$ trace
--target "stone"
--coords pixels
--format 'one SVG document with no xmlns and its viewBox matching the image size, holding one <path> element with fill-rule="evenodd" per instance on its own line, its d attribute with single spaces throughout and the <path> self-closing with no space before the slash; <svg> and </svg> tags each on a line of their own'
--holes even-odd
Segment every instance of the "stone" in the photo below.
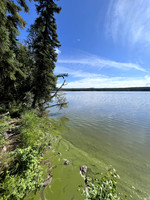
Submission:
<svg viewBox="0 0 150 200">
<path fill-rule="evenodd" d="M 88 167 L 85 165 L 84 165 L 80 167 L 80 171 L 82 176 L 85 176 L 87 172 Z"/>
<path fill-rule="evenodd" d="M 44 163 L 46 165 L 51 165 L 51 162 L 49 160 L 45 160 Z"/>
<path fill-rule="evenodd" d="M 68 161 L 67 159 L 64 163 L 64 165 L 69 165 L 70 163 L 69 159 Z"/>
<path fill-rule="evenodd" d="M 48 179 L 44 181 L 43 186 L 44 187 L 48 186 L 51 182 L 52 180 L 52 176 L 51 176 L 47 178 Z"/>
</svg>

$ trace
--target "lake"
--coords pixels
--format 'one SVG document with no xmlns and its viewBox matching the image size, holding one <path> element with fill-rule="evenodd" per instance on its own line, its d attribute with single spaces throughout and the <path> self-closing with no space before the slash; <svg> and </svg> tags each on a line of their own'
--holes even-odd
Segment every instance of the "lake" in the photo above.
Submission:
<svg viewBox="0 0 150 200">
<path fill-rule="evenodd" d="M 71 143 L 71 144 L 84 152 L 86 152 L 88 156 L 97 160 L 97 163 L 100 161 L 101 165 L 97 164 L 97 169 L 94 169 L 104 172 L 106 168 L 112 167 L 116 169 L 121 178 L 119 182 L 119 191 L 123 194 L 128 193 L 128 199 L 143 199 L 147 200 L 150 199 L 150 92 L 65 92 L 65 95 L 69 103 L 68 108 L 60 110 L 55 109 L 51 111 L 51 116 L 55 116 L 57 118 L 61 118 L 65 117 L 69 119 L 65 124 L 67 128 L 63 134 L 63 138 Z M 91 167 L 92 169 L 92 162 Z"/>
</svg>

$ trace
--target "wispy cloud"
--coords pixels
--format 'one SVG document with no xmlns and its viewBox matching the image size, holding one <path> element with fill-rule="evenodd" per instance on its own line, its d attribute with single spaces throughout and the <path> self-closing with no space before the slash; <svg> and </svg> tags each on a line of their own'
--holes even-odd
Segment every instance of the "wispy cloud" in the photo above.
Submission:
<svg viewBox="0 0 150 200">
<path fill-rule="evenodd" d="M 107 34 L 108 34 L 112 37 L 114 41 L 119 41 L 120 43 L 120 39 L 125 43 L 127 42 L 133 45 L 136 43 L 140 43 L 149 44 L 150 42 L 150 0 L 111 0 L 111 2 L 108 9 L 106 25 L 107 29 Z"/>
<path fill-rule="evenodd" d="M 93 77 L 94 78 L 85 78 L 75 81 L 68 82 L 68 84 L 64 87 L 69 88 L 92 88 L 90 87 L 99 88 L 114 88 L 123 87 L 121 88 L 128 87 L 139 87 L 150 86 L 150 77 L 148 76 L 144 76 L 146 77 L 133 78 L 135 77 L 130 78 L 126 77 L 112 77 L 114 78 L 106 77 L 101 77 L 97 78 Z"/>
<path fill-rule="evenodd" d="M 62 59 L 58 60 L 58 63 L 61 64 L 75 64 L 91 66 L 94 67 L 92 66 L 99 68 L 97 69 L 101 69 L 105 67 L 112 68 L 116 68 L 122 70 L 128 70 L 133 69 L 141 71 L 146 72 L 146 70 L 144 68 L 137 64 L 131 63 L 126 63 L 118 62 L 110 60 L 102 59 L 95 56 L 91 56 L 91 57 L 83 59 Z"/>
<path fill-rule="evenodd" d="M 55 70 L 55 73 L 68 72 L 71 77 L 71 81 L 67 80 L 67 85 L 64 87 L 69 88 L 87 88 L 91 87 L 98 88 L 108 88 L 127 87 L 139 87 L 150 86 L 150 76 L 147 75 L 142 77 L 119 77 L 121 76 L 115 77 L 110 77 L 105 75 L 93 73 L 92 72 L 90 73 L 83 70 L 79 70 L 71 69 L 67 67 L 59 66 L 57 66 Z M 61 80 L 58 80 L 58 87 L 61 83 Z"/>
<path fill-rule="evenodd" d="M 65 67 L 61 66 L 57 66 L 55 69 L 55 73 L 58 74 L 64 72 L 62 73 L 67 73 L 74 78 L 82 78 L 80 79 L 87 78 L 97 78 L 104 77 L 104 75 L 97 73 L 92 73 L 81 70 L 75 70 Z"/>
</svg>

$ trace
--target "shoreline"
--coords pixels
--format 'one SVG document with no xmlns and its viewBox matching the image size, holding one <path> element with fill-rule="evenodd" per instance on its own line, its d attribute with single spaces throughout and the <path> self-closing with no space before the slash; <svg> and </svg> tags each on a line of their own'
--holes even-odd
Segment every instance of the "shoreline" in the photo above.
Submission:
<svg viewBox="0 0 150 200">
<path fill-rule="evenodd" d="M 127 87 L 125 88 L 63 88 L 59 91 L 92 91 L 90 92 L 94 91 L 107 92 L 120 92 L 118 91 L 123 92 L 131 92 L 129 91 L 134 92 L 150 92 L 150 87 Z"/>
</svg>

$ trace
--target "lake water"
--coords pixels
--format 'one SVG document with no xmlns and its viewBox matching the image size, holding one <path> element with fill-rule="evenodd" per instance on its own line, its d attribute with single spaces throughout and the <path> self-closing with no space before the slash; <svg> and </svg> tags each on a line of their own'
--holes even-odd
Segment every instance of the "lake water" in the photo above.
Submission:
<svg viewBox="0 0 150 200">
<path fill-rule="evenodd" d="M 66 92 L 65 95 L 69 103 L 68 108 L 58 111 L 55 110 L 55 113 L 58 118 L 65 117 L 69 119 L 66 123 L 67 128 L 63 136 L 68 141 L 78 148 L 82 150 L 95 159 L 103 164 L 100 170 L 105 171 L 104 166 L 111 166 L 115 168 L 120 176 L 119 190 L 123 193 L 128 193 L 128 199 L 143 199 L 147 200 L 150 199 L 150 92 Z M 54 111 L 52 111 L 50 115 L 54 116 Z"/>
</svg>

